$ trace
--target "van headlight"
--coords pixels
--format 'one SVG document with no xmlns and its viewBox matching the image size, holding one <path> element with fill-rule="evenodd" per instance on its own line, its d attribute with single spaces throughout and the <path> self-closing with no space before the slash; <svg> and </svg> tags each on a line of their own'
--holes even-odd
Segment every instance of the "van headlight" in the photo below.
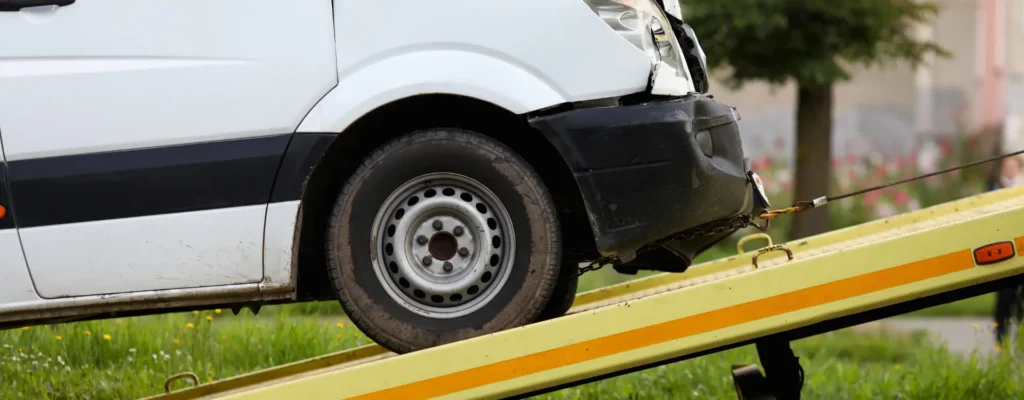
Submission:
<svg viewBox="0 0 1024 400">
<path fill-rule="evenodd" d="M 650 56 L 653 66 L 663 63 L 671 68 L 672 74 L 687 79 L 687 71 L 682 60 L 681 48 L 668 20 L 663 11 L 651 0 L 583 0 L 589 7 L 615 31 L 628 41 Z"/>
</svg>

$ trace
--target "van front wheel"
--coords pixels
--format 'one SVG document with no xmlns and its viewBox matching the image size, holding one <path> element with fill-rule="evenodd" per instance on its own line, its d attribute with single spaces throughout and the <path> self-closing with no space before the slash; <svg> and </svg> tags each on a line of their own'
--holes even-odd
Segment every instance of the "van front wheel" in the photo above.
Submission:
<svg viewBox="0 0 1024 400">
<path fill-rule="evenodd" d="M 330 217 L 326 247 L 329 274 L 344 311 L 368 337 L 393 352 L 404 353 L 508 329 L 537 321 L 556 290 L 560 267 L 560 236 L 554 205 L 540 178 L 525 161 L 499 142 L 471 131 L 448 129 L 419 131 L 394 140 L 372 153 L 344 185 Z"/>
</svg>

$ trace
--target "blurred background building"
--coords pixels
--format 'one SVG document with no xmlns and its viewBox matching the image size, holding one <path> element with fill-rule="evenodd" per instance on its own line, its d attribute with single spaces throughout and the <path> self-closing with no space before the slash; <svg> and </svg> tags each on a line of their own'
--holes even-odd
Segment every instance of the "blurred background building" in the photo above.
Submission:
<svg viewBox="0 0 1024 400">
<path fill-rule="evenodd" d="M 874 154 L 885 158 L 909 156 L 920 151 L 921 145 L 940 137 L 959 137 L 978 134 L 986 129 L 998 130 L 1006 151 L 1024 148 L 1024 11 L 1024 0 L 934 0 L 940 7 L 939 15 L 932 24 L 918 27 L 917 34 L 931 39 L 953 53 L 951 58 L 932 60 L 927 65 L 915 70 L 904 64 L 872 69 L 855 69 L 854 80 L 835 86 L 834 157 L 839 158 Z M 796 93 L 793 85 L 774 87 L 764 84 L 749 84 L 733 92 L 718 82 L 714 82 L 712 94 L 739 109 L 746 134 L 745 149 L 752 158 L 768 156 L 786 165 L 792 156 L 794 139 Z M 714 56 L 713 43 L 705 43 L 709 58 Z"/>
</svg>

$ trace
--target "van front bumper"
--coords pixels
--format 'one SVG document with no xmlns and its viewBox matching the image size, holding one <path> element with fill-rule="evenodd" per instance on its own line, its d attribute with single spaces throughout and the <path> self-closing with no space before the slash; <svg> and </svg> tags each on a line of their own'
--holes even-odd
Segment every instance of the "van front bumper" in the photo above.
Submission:
<svg viewBox="0 0 1024 400">
<path fill-rule="evenodd" d="M 693 228 L 759 211 L 768 205 L 758 179 L 749 169 L 749 162 L 744 158 L 737 116 L 733 108 L 703 95 L 694 94 L 649 101 L 640 104 L 576 109 L 533 118 L 530 123 L 548 138 L 562 155 L 573 172 L 588 213 L 597 248 L 602 256 L 632 254 L 644 246 Z M 698 238 L 673 246 L 672 253 L 684 257 L 687 266 L 696 255 L 729 235 L 718 235 L 707 238 Z"/>
</svg>

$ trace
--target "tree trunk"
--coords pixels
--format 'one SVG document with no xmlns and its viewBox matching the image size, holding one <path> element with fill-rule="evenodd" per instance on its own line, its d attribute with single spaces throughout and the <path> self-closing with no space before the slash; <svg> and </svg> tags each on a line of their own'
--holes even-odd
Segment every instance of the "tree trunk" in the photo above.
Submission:
<svg viewBox="0 0 1024 400">
<path fill-rule="evenodd" d="M 798 90 L 795 165 L 795 180 L 794 193 L 796 201 L 809 201 L 818 197 L 827 195 L 831 179 L 832 119 L 833 89 L 832 85 L 816 86 L 800 85 Z M 823 233 L 829 230 L 828 208 L 818 208 L 794 215 L 789 240 L 794 240 Z"/>
</svg>

